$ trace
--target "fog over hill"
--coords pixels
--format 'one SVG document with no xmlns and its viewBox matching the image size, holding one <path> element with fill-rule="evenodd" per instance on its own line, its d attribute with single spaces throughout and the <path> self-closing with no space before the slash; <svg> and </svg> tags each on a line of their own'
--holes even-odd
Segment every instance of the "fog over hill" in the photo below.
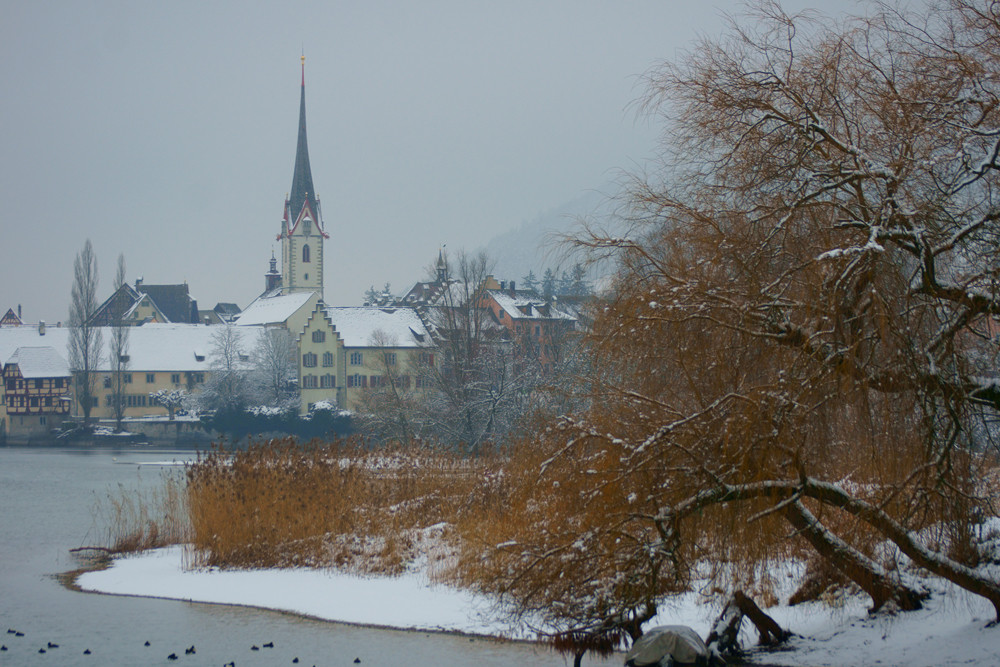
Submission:
<svg viewBox="0 0 1000 667">
<path fill-rule="evenodd" d="M 513 229 L 495 236 L 482 248 L 496 263 L 494 273 L 498 280 L 514 280 L 518 283 L 531 270 L 540 281 L 546 269 L 551 268 L 557 276 L 585 258 L 563 241 L 564 236 L 581 233 L 584 223 L 601 228 L 609 228 L 614 222 L 613 212 L 617 203 L 613 200 L 614 186 L 609 184 L 600 189 L 589 190 L 569 202 L 545 212 Z M 597 283 L 602 269 L 591 267 L 589 274 L 590 280 Z"/>
</svg>

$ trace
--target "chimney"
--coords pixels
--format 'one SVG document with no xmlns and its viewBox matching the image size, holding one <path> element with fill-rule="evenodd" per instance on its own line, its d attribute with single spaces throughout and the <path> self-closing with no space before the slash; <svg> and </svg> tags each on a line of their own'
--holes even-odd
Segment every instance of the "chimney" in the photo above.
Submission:
<svg viewBox="0 0 1000 667">
<path fill-rule="evenodd" d="M 38 324 L 38 330 L 39 336 L 44 336 L 45 334 L 45 322 L 41 319 Z"/>
<path fill-rule="evenodd" d="M 18 304 L 17 313 L 19 321 L 22 317 L 22 309 L 21 304 Z"/>
<path fill-rule="evenodd" d="M 506 288 L 506 281 L 500 281 L 500 288 L 501 290 L 505 290 Z"/>
<path fill-rule="evenodd" d="M 137 276 L 135 283 L 136 289 L 137 289 L 142 285 L 143 281 L 143 277 L 139 276 L 138 278 Z"/>
<path fill-rule="evenodd" d="M 511 296 L 516 297 L 516 292 L 515 281 L 511 280 L 513 281 L 510 281 L 510 288 Z"/>
</svg>

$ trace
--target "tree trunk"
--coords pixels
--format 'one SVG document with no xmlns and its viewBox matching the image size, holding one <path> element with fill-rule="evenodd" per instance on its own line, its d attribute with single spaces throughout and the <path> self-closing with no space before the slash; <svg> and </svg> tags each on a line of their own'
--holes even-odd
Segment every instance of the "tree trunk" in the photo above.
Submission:
<svg viewBox="0 0 1000 667">
<path fill-rule="evenodd" d="M 738 634 L 744 616 L 735 600 L 732 596 L 727 602 L 722 612 L 714 624 L 706 640 L 706 645 L 712 655 L 732 654 L 739 652 L 740 648 L 737 642 Z"/>
<path fill-rule="evenodd" d="M 706 641 L 711 655 L 720 657 L 724 653 L 738 653 L 740 648 L 736 641 L 744 616 L 750 619 L 758 631 L 761 644 L 771 645 L 783 642 L 792 635 L 780 626 L 774 619 L 762 611 L 756 603 L 741 591 L 736 591 L 729 600 L 713 627 Z"/>
<path fill-rule="evenodd" d="M 912 534 L 904 527 L 878 508 L 862 500 L 855 498 L 836 486 L 808 478 L 803 489 L 811 496 L 822 502 L 838 507 L 864 520 L 890 540 L 917 565 L 954 583 L 964 589 L 986 598 L 993 604 L 996 616 L 994 623 L 1000 621 L 1000 583 L 917 543 Z"/>
<path fill-rule="evenodd" d="M 785 630 L 771 617 L 762 611 L 753 600 L 740 591 L 736 591 L 732 596 L 741 613 L 753 622 L 759 634 L 761 644 L 776 644 L 786 641 L 791 633 Z"/>
<path fill-rule="evenodd" d="M 796 500 L 785 507 L 785 516 L 789 522 L 817 551 L 825 559 L 861 588 L 871 597 L 873 605 L 870 611 L 875 612 L 891 600 L 895 601 L 901 610 L 916 610 L 922 607 L 921 601 L 925 596 L 891 579 L 886 571 L 879 565 L 841 540 L 824 527 L 819 521 L 800 501 Z"/>
</svg>

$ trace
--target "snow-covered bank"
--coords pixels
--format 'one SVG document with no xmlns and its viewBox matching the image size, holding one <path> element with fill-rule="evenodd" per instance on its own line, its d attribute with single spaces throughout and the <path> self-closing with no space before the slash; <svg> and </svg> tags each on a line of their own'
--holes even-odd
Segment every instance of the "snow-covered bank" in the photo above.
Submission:
<svg viewBox="0 0 1000 667">
<path fill-rule="evenodd" d="M 184 547 L 173 546 L 115 560 L 108 569 L 83 573 L 76 583 L 84 591 L 250 606 L 290 612 L 325 620 L 405 629 L 461 632 L 474 634 L 511 636 L 501 625 L 488 619 L 489 601 L 468 592 L 430 583 L 424 575 L 412 574 L 391 578 L 361 577 L 334 571 L 306 569 L 232 570 L 189 570 L 184 567 Z"/>
<path fill-rule="evenodd" d="M 411 573 L 395 578 L 361 577 L 335 572 L 302 569 L 245 571 L 185 570 L 183 548 L 172 547 L 116 560 L 109 569 L 82 574 L 76 583 L 86 591 L 252 606 L 292 612 L 326 620 L 407 629 L 449 631 L 530 639 L 526 631 L 514 632 L 489 614 L 490 600 L 465 591 L 430 583 L 423 573 Z M 924 610 L 897 615 L 869 618 L 865 608 L 867 601 L 860 597 L 848 598 L 843 606 L 833 609 L 817 604 L 773 607 L 767 610 L 778 622 L 800 636 L 791 641 L 791 650 L 760 655 L 760 661 L 771 664 L 848 666 L 877 664 L 936 667 L 952 665 L 997 666 L 1000 662 L 1000 627 L 986 627 L 993 613 L 989 602 L 932 579 L 933 596 Z M 651 625 L 679 623 L 692 626 L 704 637 L 716 612 L 699 603 L 694 593 L 671 602 Z M 745 629 L 744 646 L 756 641 L 752 630 Z"/>
</svg>

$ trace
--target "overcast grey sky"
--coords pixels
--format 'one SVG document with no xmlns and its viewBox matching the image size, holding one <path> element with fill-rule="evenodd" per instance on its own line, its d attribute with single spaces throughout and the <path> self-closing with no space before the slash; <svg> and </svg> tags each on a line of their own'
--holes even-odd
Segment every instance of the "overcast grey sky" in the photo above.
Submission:
<svg viewBox="0 0 1000 667">
<path fill-rule="evenodd" d="M 658 128 L 636 118 L 629 105 L 641 92 L 636 79 L 658 61 L 673 58 L 700 33 L 719 34 L 722 12 L 739 10 L 738 0 L 585 0 L 258 2 L 4 1 L 0 29 L 0 195 L 3 229 L 0 263 L 0 313 L 22 303 L 26 320 L 65 321 L 74 257 L 89 236 L 97 251 L 102 279 L 100 299 L 109 295 L 117 254 L 125 253 L 130 280 L 141 274 L 148 283 L 187 282 L 201 309 L 226 300 L 244 306 L 260 292 L 292 176 L 298 114 L 301 49 L 305 50 L 308 135 L 313 178 L 330 238 L 326 245 L 325 298 L 334 305 L 358 305 L 367 286 L 390 281 L 397 292 L 421 277 L 440 246 L 475 249 L 495 235 L 606 183 L 618 169 L 632 169 L 653 155 Z M 857 7 L 852 0 L 794 0 L 788 9 L 812 5 L 832 10 Z"/>
</svg>

